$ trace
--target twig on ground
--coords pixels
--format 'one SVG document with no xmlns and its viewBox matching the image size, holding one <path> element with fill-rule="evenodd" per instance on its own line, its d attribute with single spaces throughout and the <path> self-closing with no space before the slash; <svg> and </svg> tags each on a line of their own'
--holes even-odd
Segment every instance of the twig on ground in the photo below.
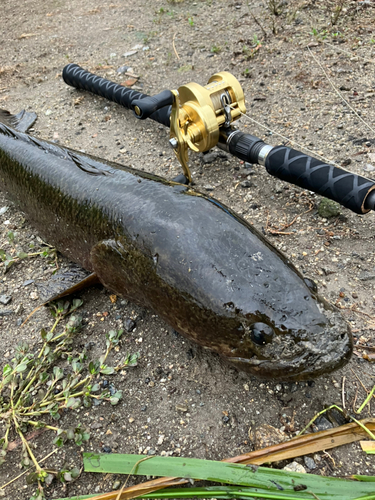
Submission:
<svg viewBox="0 0 375 500">
<path fill-rule="evenodd" d="M 17 476 L 7 483 L 3 485 L 0 487 L 0 491 L 14 482 L 21 477 L 29 472 L 32 468 L 31 466 L 30 468 L 29 468 Z M 39 464 L 45 461 L 46 460 L 55 453 L 59 451 L 58 447 L 57 449 L 56 447 L 53 451 L 43 458 L 38 461 L 39 463 Z"/>
<path fill-rule="evenodd" d="M 177 34 L 177 33 L 178 32 L 174 33 L 172 41 L 173 48 L 176 56 L 179 61 L 180 58 L 176 49 L 175 44 L 175 38 Z"/>
<path fill-rule="evenodd" d="M 265 231 L 275 235 L 290 235 L 294 233 L 290 232 L 284 232 L 284 231 L 295 223 L 297 219 L 303 215 L 312 211 L 314 207 L 312 203 L 309 203 L 309 209 L 298 215 L 294 217 L 292 221 L 288 223 L 284 223 L 281 227 L 275 228 L 277 227 L 271 227 L 269 223 L 269 214 L 267 211 L 267 218 Z"/>
</svg>

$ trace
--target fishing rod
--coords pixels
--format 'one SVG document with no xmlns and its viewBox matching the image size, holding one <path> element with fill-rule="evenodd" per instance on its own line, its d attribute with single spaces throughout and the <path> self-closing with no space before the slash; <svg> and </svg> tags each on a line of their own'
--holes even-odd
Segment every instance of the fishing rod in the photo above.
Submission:
<svg viewBox="0 0 375 500">
<path fill-rule="evenodd" d="M 236 78 L 229 72 L 220 72 L 212 76 L 204 87 L 193 81 L 174 90 L 165 90 L 154 96 L 149 96 L 88 72 L 76 64 L 68 64 L 63 71 L 63 79 L 67 84 L 76 88 L 89 91 L 132 110 L 137 118 L 143 120 L 149 118 L 171 129 L 169 142 L 182 168 L 187 181 L 191 183 L 191 174 L 188 164 L 188 151 L 205 152 L 216 146 L 246 162 L 264 166 L 269 174 L 282 180 L 313 192 L 335 201 L 358 214 L 363 214 L 375 209 L 375 182 L 362 176 L 347 171 L 284 145 L 272 146 L 251 134 L 243 133 L 231 124 L 246 113 L 245 99 L 242 87 Z"/>
</svg>

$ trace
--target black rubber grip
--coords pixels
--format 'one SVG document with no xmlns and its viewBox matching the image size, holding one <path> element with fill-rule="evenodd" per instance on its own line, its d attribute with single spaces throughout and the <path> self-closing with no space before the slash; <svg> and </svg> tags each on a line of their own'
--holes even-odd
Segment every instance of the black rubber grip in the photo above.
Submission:
<svg viewBox="0 0 375 500">
<path fill-rule="evenodd" d="M 160 93 L 154 96 L 145 97 L 141 99 L 137 99 L 133 100 L 131 105 L 136 117 L 143 120 L 150 117 L 154 113 L 163 107 L 172 105 L 174 98 L 173 93 L 169 90 L 165 90 Z"/>
<path fill-rule="evenodd" d="M 105 98 L 129 109 L 133 109 L 132 102 L 141 100 L 149 97 L 147 95 L 134 90 L 115 83 L 86 71 L 76 64 L 68 64 L 63 70 L 63 78 L 65 83 L 78 89 L 86 90 L 92 93 Z M 171 106 L 165 106 L 149 116 L 152 119 L 168 127 L 170 126 L 170 122 Z"/>
<path fill-rule="evenodd" d="M 308 190 L 312 191 L 337 202 L 356 213 L 360 214 L 368 212 L 371 208 L 366 203 L 366 199 L 370 192 L 375 189 L 375 183 L 371 180 L 325 163 L 317 159 L 285 146 L 276 146 L 268 153 L 265 164 L 267 171 L 272 175 L 287 182 L 294 184 Z"/>
</svg>

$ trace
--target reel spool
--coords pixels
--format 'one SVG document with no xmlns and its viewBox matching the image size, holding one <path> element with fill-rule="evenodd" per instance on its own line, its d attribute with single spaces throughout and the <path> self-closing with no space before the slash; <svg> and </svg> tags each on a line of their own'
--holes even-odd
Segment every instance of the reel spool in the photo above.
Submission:
<svg viewBox="0 0 375 500">
<path fill-rule="evenodd" d="M 246 113 L 244 94 L 241 86 L 237 79 L 229 72 L 221 72 L 212 76 L 205 87 L 193 82 L 172 91 L 174 98 L 170 120 L 170 143 L 183 169 L 184 174 L 191 183 L 191 175 L 188 165 L 188 148 L 196 152 L 204 152 L 214 147 L 218 142 L 221 127 L 228 127 L 244 113 Z"/>
</svg>

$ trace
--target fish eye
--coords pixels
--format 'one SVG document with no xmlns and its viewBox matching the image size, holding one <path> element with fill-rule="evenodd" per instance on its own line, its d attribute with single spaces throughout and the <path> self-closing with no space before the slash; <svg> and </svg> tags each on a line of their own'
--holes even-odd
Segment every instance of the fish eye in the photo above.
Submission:
<svg viewBox="0 0 375 500">
<path fill-rule="evenodd" d="M 304 278 L 304 282 L 309 289 L 314 292 L 317 292 L 318 290 L 317 284 L 311 279 L 309 278 Z"/>
<path fill-rule="evenodd" d="M 271 342 L 274 335 L 274 331 L 271 327 L 264 323 L 258 322 L 251 325 L 250 330 L 250 335 L 251 339 L 255 344 L 260 345 L 264 345 Z"/>
</svg>

